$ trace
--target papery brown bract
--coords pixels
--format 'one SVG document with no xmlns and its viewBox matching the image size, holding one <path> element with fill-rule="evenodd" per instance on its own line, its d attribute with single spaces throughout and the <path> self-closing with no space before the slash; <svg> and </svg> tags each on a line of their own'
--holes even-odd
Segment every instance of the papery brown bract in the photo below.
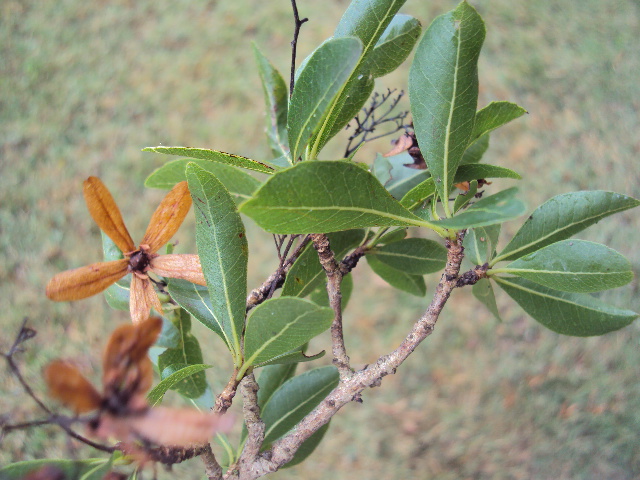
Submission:
<svg viewBox="0 0 640 480">
<path fill-rule="evenodd" d="M 136 247 L 124 223 L 119 209 L 108 189 L 97 177 L 89 177 L 84 183 L 83 191 L 88 210 L 96 223 L 121 251 L 125 258 L 121 260 L 97 263 L 60 273 L 54 276 L 47 285 L 46 294 L 53 301 L 69 301 L 82 299 L 101 292 L 130 272 L 132 276 L 130 295 L 130 310 L 132 322 L 136 324 L 148 318 L 152 308 L 162 315 L 162 305 L 147 273 L 152 272 L 165 277 L 182 279 L 202 285 L 206 285 L 198 256 L 185 254 L 158 255 L 157 251 L 175 234 L 190 209 L 192 201 L 186 180 L 176 184 L 159 205 L 151 219 L 141 243 Z"/>
<path fill-rule="evenodd" d="M 162 318 L 153 317 L 136 325 L 122 325 L 111 334 L 103 355 L 103 393 L 99 393 L 75 367 L 63 361 L 54 361 L 45 370 L 45 380 L 52 396 L 77 413 L 85 413 L 98 409 L 98 415 L 89 422 L 89 434 L 107 440 L 116 440 L 129 445 L 141 441 L 145 444 L 153 444 L 182 447 L 204 443 L 217 431 L 228 431 L 232 425 L 232 418 L 188 409 L 176 409 L 160 407 L 151 408 L 146 399 L 146 392 L 150 389 L 153 379 L 153 366 L 147 354 L 149 349 L 156 341 L 162 328 Z M 140 450 L 134 445 L 130 445 L 132 451 Z M 145 455 L 141 453 L 140 458 L 145 459 Z"/>
<path fill-rule="evenodd" d="M 210 413 L 205 413 L 191 409 L 179 409 L 163 407 L 154 407 L 140 414 L 134 414 L 124 417 L 107 414 L 101 416 L 100 420 L 91 433 L 100 438 L 107 439 L 114 438 L 126 443 L 131 443 L 142 439 L 155 444 L 182 447 L 206 443 L 216 431 L 229 431 L 233 424 L 233 419 L 228 416 L 221 416 Z"/>
<path fill-rule="evenodd" d="M 86 413 L 97 409 L 101 406 L 102 397 L 92 384 L 80 373 L 76 367 L 62 360 L 58 360 L 49 364 L 44 371 L 44 379 L 48 386 L 50 396 L 59 401 L 72 410 L 77 414 Z"/>
</svg>

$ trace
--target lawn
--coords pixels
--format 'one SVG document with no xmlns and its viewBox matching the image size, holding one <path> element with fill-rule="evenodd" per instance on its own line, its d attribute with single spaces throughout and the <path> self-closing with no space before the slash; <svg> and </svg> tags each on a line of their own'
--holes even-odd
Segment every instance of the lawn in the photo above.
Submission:
<svg viewBox="0 0 640 480">
<path fill-rule="evenodd" d="M 176 145 L 212 148 L 260 159 L 269 153 L 263 134 L 263 101 L 251 45 L 254 41 L 286 76 L 293 20 L 289 1 L 105 1 L 101 2 L 5 0 L 0 6 L 0 301 L 4 306 L 0 350 L 7 347 L 24 316 L 39 334 L 21 357 L 21 365 L 34 388 L 41 392 L 40 369 L 54 357 L 75 358 L 98 380 L 99 353 L 107 333 L 128 318 L 109 309 L 101 296 L 71 304 L 51 303 L 44 295 L 44 284 L 58 271 L 101 260 L 100 233 L 88 214 L 81 195 L 82 181 L 90 175 L 100 176 L 113 192 L 134 239 L 140 238 L 163 192 L 143 188 L 144 178 L 167 158 L 139 151 L 145 146 Z M 306 463 L 272 476 L 281 479 L 464 479 L 631 479 L 640 477 L 640 322 L 600 338 L 573 338 L 557 335 L 539 326 L 508 299 L 500 296 L 503 323 L 498 323 L 464 290 L 455 292 L 435 332 L 382 387 L 365 393 L 364 404 L 350 404 L 335 418 L 325 441 Z M 584 189 L 604 189 L 640 197 L 640 85 L 640 5 L 634 0 L 603 2 L 478 0 L 473 3 L 487 22 L 487 37 L 480 62 L 481 107 L 492 100 L 511 100 L 525 107 L 530 114 L 495 133 L 488 154 L 494 163 L 518 170 L 530 210 L 554 194 Z M 355 367 L 365 364 L 397 345 L 429 300 L 396 293 L 363 265 L 355 273 L 356 289 L 345 317 L 347 344 Z M 0 446 L 0 464 L 22 459 L 95 454 L 88 449 L 76 449 L 51 428 L 10 434 Z M 605 243 L 627 256 L 639 273 L 638 213 L 632 210 L 603 221 L 579 237 Z M 299 1 L 300 14 L 311 19 L 302 29 L 300 59 L 332 32 L 348 1 Z M 277 265 L 270 239 L 247 220 L 251 251 L 249 289 L 258 285 Z M 37 417 L 39 412 L 4 369 L 0 370 L 1 413 L 16 421 Z M 418 17 L 426 27 L 434 17 L 456 6 L 454 1 L 417 2 L 409 0 L 402 11 Z M 640 284 L 637 277 L 630 285 L 603 295 L 610 303 L 639 311 Z M 214 340 L 206 355 L 217 366 L 207 374 L 215 392 L 220 390 L 228 376 L 215 351 L 222 346 Z M 377 90 L 406 89 L 407 68 L 379 80 Z M 388 138 L 366 145 L 357 160 L 370 163 L 377 152 L 390 149 Z M 194 221 L 191 215 L 178 235 L 180 252 L 195 252 L 190 235 Z M 176 469 L 185 478 L 196 478 L 201 464 L 196 460 Z M 345 136 L 331 143 L 323 158 L 340 157 Z M 505 239 L 520 225 L 520 220 L 507 224 Z M 328 338 L 319 338 L 312 347 L 327 348 Z M 491 186 L 496 189 L 513 184 L 505 181 Z M 427 281 L 432 293 L 436 276 Z"/>
</svg>

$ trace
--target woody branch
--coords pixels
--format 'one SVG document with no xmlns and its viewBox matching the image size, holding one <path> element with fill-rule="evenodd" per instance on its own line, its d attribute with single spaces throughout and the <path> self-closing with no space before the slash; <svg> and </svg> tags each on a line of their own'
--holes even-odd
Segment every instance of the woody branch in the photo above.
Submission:
<svg viewBox="0 0 640 480">
<path fill-rule="evenodd" d="M 462 245 L 464 234 L 460 233 L 454 241 L 447 241 L 447 263 L 430 305 L 425 312 L 415 323 L 403 341 L 393 352 L 382 356 L 374 363 L 369 365 L 347 377 L 342 377 L 338 385 L 322 402 L 319 406 L 302 420 L 291 433 L 276 441 L 270 449 L 259 455 L 251 466 L 237 471 L 237 478 L 244 480 L 252 480 L 277 470 L 291 460 L 302 443 L 327 422 L 346 404 L 359 398 L 360 394 L 367 388 L 380 385 L 383 378 L 390 374 L 394 374 L 398 368 L 418 346 L 423 341 L 433 332 L 437 321 L 451 293 L 457 286 L 464 249 Z"/>
</svg>

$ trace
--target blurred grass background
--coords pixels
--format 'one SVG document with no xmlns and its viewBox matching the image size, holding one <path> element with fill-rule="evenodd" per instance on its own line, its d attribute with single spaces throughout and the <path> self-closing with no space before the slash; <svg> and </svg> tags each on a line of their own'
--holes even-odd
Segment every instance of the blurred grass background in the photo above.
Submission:
<svg viewBox="0 0 640 480">
<path fill-rule="evenodd" d="M 163 193 L 142 188 L 144 177 L 168 158 L 140 152 L 140 148 L 162 144 L 207 147 L 261 159 L 269 153 L 263 138 L 263 101 L 250 44 L 255 41 L 287 78 L 292 23 L 289 1 L 195 1 L 105 0 L 100 2 L 4 0 L 0 5 L 0 297 L 3 307 L 0 349 L 6 349 L 24 316 L 39 332 L 20 359 L 28 380 L 40 389 L 40 368 L 54 357 L 75 357 L 97 381 L 103 340 L 116 324 L 127 321 L 126 314 L 109 310 L 101 296 L 72 304 L 51 303 L 44 297 L 44 285 L 54 273 L 101 259 L 99 231 L 88 215 L 81 194 L 81 182 L 89 175 L 99 175 L 114 193 L 134 238 L 138 240 Z M 497 324 L 466 291 L 457 291 L 433 334 L 383 387 L 364 393 L 364 404 L 348 405 L 334 420 L 328 436 L 313 457 L 299 467 L 277 473 L 272 478 L 449 479 L 631 479 L 640 477 L 640 322 L 600 338 L 565 338 L 541 328 L 503 295 L 499 299 L 505 323 Z M 484 17 L 488 32 L 480 62 L 481 106 L 493 100 L 511 100 L 523 105 L 531 114 L 496 132 L 486 159 L 524 174 L 520 185 L 531 209 L 554 194 L 582 189 L 604 189 L 640 196 L 640 107 L 640 4 L 634 0 L 603 2 L 478 0 L 473 3 Z M 395 347 L 429 301 L 395 292 L 362 265 L 355 273 L 357 289 L 346 315 L 348 345 L 354 366 L 360 366 Z M 76 448 L 51 428 L 10 434 L 1 445 L 0 464 L 25 459 L 75 455 L 82 459 L 94 453 Z M 632 210 L 603 221 L 579 237 L 608 244 L 629 257 L 637 274 L 640 256 L 637 250 L 638 214 Z M 300 14 L 311 18 L 302 30 L 299 59 L 330 34 L 349 2 L 299 0 Z M 3 368 L 0 378 L 1 412 L 16 422 L 41 415 Z M 270 240 L 248 222 L 252 252 L 249 288 L 257 286 L 276 265 Z M 207 373 L 216 392 L 228 377 L 226 359 L 220 360 L 221 343 L 202 331 L 205 356 L 219 367 Z M 454 1 L 434 0 L 430 2 L 408 1 L 402 11 L 418 17 L 426 27 L 434 17 L 456 6 Z M 620 307 L 640 309 L 638 278 L 631 285 L 603 296 Z M 381 79 L 377 89 L 406 88 L 407 68 Z M 389 150 L 388 138 L 363 148 L 358 160 L 371 162 L 376 152 Z M 199 478 L 200 462 L 196 460 L 175 468 L 177 478 Z M 191 217 L 178 235 L 181 251 L 193 251 Z M 338 156 L 345 144 L 340 138 L 329 145 L 325 157 Z M 505 236 L 517 230 L 518 220 L 507 225 Z M 323 337 L 313 347 L 327 348 Z"/>
</svg>

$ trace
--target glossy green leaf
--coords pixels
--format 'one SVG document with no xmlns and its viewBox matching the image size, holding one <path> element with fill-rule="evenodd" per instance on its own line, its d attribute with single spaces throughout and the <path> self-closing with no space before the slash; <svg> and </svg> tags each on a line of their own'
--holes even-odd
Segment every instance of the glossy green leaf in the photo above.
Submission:
<svg viewBox="0 0 640 480">
<path fill-rule="evenodd" d="M 630 263 L 623 255 L 604 245 L 581 240 L 564 240 L 550 245 L 520 258 L 503 268 L 495 271 L 518 276 L 557 290 L 571 292 L 595 292 L 619 287 L 627 284 L 634 278 Z"/>
<path fill-rule="evenodd" d="M 618 193 L 603 191 L 581 191 L 557 195 L 538 207 L 526 221 L 501 253 L 492 261 L 492 265 L 502 260 L 513 260 L 551 244 L 568 238 L 608 216 L 640 205 L 640 201 Z"/>
<path fill-rule="evenodd" d="M 363 65 L 399 9 L 407 0 L 358 0 L 351 3 L 336 28 L 333 38 L 358 38 L 362 45 L 362 51 L 347 81 L 329 108 L 323 124 L 311 142 L 311 155 L 314 159 L 317 154 L 332 137 L 346 126 L 365 104 L 373 89 L 374 83 L 372 76 L 364 69 Z"/>
<path fill-rule="evenodd" d="M 413 159 L 408 153 L 404 152 L 388 159 L 391 166 L 390 174 L 390 178 L 384 185 L 391 195 L 398 200 L 402 199 L 409 191 L 421 183 L 425 181 L 430 177 L 430 173 L 426 170 L 416 169 L 406 166 L 415 163 Z"/>
<path fill-rule="evenodd" d="M 469 188 L 467 192 L 459 194 L 455 197 L 454 206 L 454 214 L 460 210 L 471 202 L 475 197 L 477 193 L 478 189 L 478 181 L 474 180 L 469 183 Z"/>
<path fill-rule="evenodd" d="M 468 230 L 464 240 L 465 253 L 470 260 L 476 265 L 484 265 L 484 263 L 490 262 L 496 252 L 498 239 L 501 228 L 501 224 L 495 224 L 490 226 L 478 227 Z"/>
<path fill-rule="evenodd" d="M 330 422 L 321 427 L 304 442 L 300 446 L 296 452 L 292 460 L 283 466 L 282 468 L 289 468 L 297 465 L 301 463 L 309 456 L 310 456 L 322 440 L 328 430 Z"/>
<path fill-rule="evenodd" d="M 341 283 L 341 307 L 343 311 L 346 309 L 354 287 L 353 276 L 348 274 L 349 275 L 344 276 Z M 310 296 L 310 300 L 320 306 L 330 307 L 330 305 L 325 283 L 323 283 L 313 290 Z"/>
<path fill-rule="evenodd" d="M 308 295 L 320 285 L 324 285 L 326 278 L 325 272 L 320 264 L 317 252 L 310 243 L 292 266 L 287 274 L 282 290 L 282 296 L 289 296 L 304 297 Z M 352 249 L 358 246 L 364 239 L 365 231 L 361 229 L 350 230 L 328 234 L 330 245 L 337 261 L 341 261 L 344 256 Z"/>
<path fill-rule="evenodd" d="M 160 146 L 156 147 L 146 147 L 141 151 L 153 152 L 170 155 L 174 155 L 188 158 L 212 161 L 269 174 L 274 173 L 274 168 L 268 164 L 237 155 L 227 153 L 214 150 L 197 148 L 183 147 L 169 147 Z"/>
<path fill-rule="evenodd" d="M 557 291 L 534 283 L 522 278 L 515 277 L 505 278 L 497 276 L 494 278 L 500 286 L 513 299 L 533 318 L 549 329 L 561 334 L 576 336 L 591 336 L 600 335 L 623 328 L 631 323 L 639 315 L 633 311 L 620 309 L 607 304 L 587 294 L 583 294 Z"/>
<path fill-rule="evenodd" d="M 303 153 L 310 139 L 322 126 L 331 105 L 335 98 L 342 90 L 357 64 L 362 52 L 362 44 L 359 39 L 352 37 L 328 39 L 312 54 L 297 79 L 289 107 L 287 130 L 292 161 L 296 162 Z"/>
<path fill-rule="evenodd" d="M 177 384 L 185 380 L 195 374 L 212 367 L 211 365 L 201 364 L 194 365 L 190 365 L 183 368 L 179 369 L 168 375 L 164 375 L 163 380 L 154 387 L 147 395 L 147 399 L 152 407 L 160 403 L 166 392 L 170 389 L 174 389 Z"/>
<path fill-rule="evenodd" d="M 490 134 L 485 134 L 478 139 L 466 149 L 464 153 L 460 162 L 460 166 L 465 165 L 473 164 L 477 163 L 481 161 L 483 156 L 487 150 L 489 146 Z"/>
<path fill-rule="evenodd" d="M 268 300 L 257 306 L 252 312 L 247 321 L 244 343 L 245 367 L 264 363 L 304 344 L 330 327 L 334 314 L 330 308 L 320 307 L 310 301 L 294 297 L 282 297 Z"/>
<path fill-rule="evenodd" d="M 513 103 L 505 101 L 492 102 L 477 112 L 473 130 L 469 143 L 472 144 L 484 135 L 503 125 L 524 115 L 527 111 L 523 108 Z"/>
<path fill-rule="evenodd" d="M 240 206 L 240 211 L 252 218 L 264 229 L 270 232 L 279 234 L 298 233 L 330 232 L 376 226 L 426 226 L 430 225 L 408 211 L 392 198 L 373 175 L 352 163 L 343 161 L 324 161 L 320 162 L 302 162 L 291 168 L 277 173 L 258 189 L 253 198 Z"/>
<path fill-rule="evenodd" d="M 396 14 L 385 30 L 373 49 L 362 66 L 362 71 L 370 74 L 375 78 L 386 75 L 397 69 L 406 59 L 412 50 L 422 31 L 421 26 L 419 21 L 410 15 L 400 14 Z"/>
<path fill-rule="evenodd" d="M 373 271 L 389 284 L 394 287 L 422 298 L 426 293 L 426 285 L 423 277 L 419 275 L 408 274 L 391 267 L 377 259 L 377 257 L 366 255 L 367 262 Z"/>
<path fill-rule="evenodd" d="M 241 200 L 250 198 L 260 184 L 258 180 L 244 171 L 232 166 L 221 163 L 208 160 L 180 159 L 168 162 L 154 171 L 147 178 L 144 185 L 151 188 L 171 189 L 176 183 L 186 180 L 186 167 L 188 163 L 195 163 L 207 171 L 215 175 L 218 179 L 229 191 L 232 194 Z"/>
<path fill-rule="evenodd" d="M 409 210 L 413 210 L 421 204 L 427 199 L 431 197 L 435 194 L 436 190 L 435 184 L 433 178 L 428 178 L 409 190 L 402 198 L 400 203 Z"/>
<path fill-rule="evenodd" d="M 105 290 L 104 295 L 107 302 L 111 308 L 119 310 L 129 311 L 130 285 L 131 280 L 128 274 L 124 279 L 119 280 Z M 111 239 L 101 230 L 101 234 L 103 249 L 104 261 L 107 262 L 124 258 L 123 254 Z"/>
<path fill-rule="evenodd" d="M 196 216 L 196 242 L 204 275 L 208 286 L 213 311 L 220 324 L 234 355 L 237 364 L 240 360 L 240 338 L 244 324 L 246 301 L 248 249 L 244 226 L 230 194 L 215 176 L 194 164 L 189 164 L 186 171 Z"/>
<path fill-rule="evenodd" d="M 186 334 L 183 338 L 182 344 L 177 348 L 168 349 L 158 357 L 158 367 L 163 381 L 175 373 L 193 365 L 202 365 L 203 361 L 202 353 L 198 340 L 191 334 Z M 205 391 L 207 387 L 206 376 L 202 370 L 185 377 L 176 382 L 169 387 L 187 398 L 196 398 L 202 395 Z"/>
<path fill-rule="evenodd" d="M 397 242 L 370 250 L 367 254 L 367 260 L 372 256 L 383 263 L 397 270 L 399 270 L 408 274 L 421 275 L 432 273 L 442 270 L 446 264 L 447 252 L 446 248 L 438 242 L 432 240 L 421 238 L 409 238 Z"/>
<path fill-rule="evenodd" d="M 468 2 L 461 2 L 456 9 L 435 19 L 418 44 L 409 77 L 409 93 L 416 136 L 422 152 L 436 184 L 440 198 L 447 199 L 457 168 L 468 145 L 474 126 L 478 94 L 478 83 L 477 62 L 485 34 L 484 22 L 473 7 Z"/>
<path fill-rule="evenodd" d="M 29 474 L 46 467 L 51 468 L 51 474 L 61 473 L 64 478 L 80 478 L 87 474 L 92 475 L 103 475 L 95 477 L 88 477 L 92 480 L 95 479 L 101 479 L 111 467 L 113 456 L 106 458 L 96 458 L 84 460 L 50 459 L 43 459 L 24 461 L 13 463 L 0 468 L 0 479 L 5 480 L 22 480 Z"/>
<path fill-rule="evenodd" d="M 500 223 L 516 218 L 521 215 L 526 211 L 526 207 L 523 201 L 514 197 L 518 190 L 514 187 L 497 193 L 493 195 L 480 200 L 454 217 L 434 222 L 433 223 L 439 226 L 452 229 L 460 229 L 484 226 Z"/>
<path fill-rule="evenodd" d="M 479 300 L 494 316 L 498 321 L 502 321 L 498 309 L 492 284 L 490 280 L 483 278 L 478 281 L 477 283 L 472 286 L 472 292 L 475 298 Z"/>
<path fill-rule="evenodd" d="M 287 85 L 279 72 L 269 61 L 254 43 L 254 53 L 262 85 L 265 100 L 266 112 L 266 132 L 270 147 L 272 152 L 275 157 L 287 156 L 289 153 L 289 149 L 287 133 L 287 118 L 289 91 Z"/>
<path fill-rule="evenodd" d="M 169 295 L 184 309 L 205 326 L 219 335 L 229 348 L 229 343 L 223 329 L 223 325 L 221 321 L 215 314 L 207 288 L 184 280 L 171 279 L 168 286 Z"/>
<path fill-rule="evenodd" d="M 265 447 L 285 434 L 318 405 L 338 384 L 339 376 L 337 369 L 332 366 L 326 366 L 305 372 L 288 380 L 274 393 L 262 412 L 262 418 L 265 424 L 265 438 L 264 443 Z"/>
<path fill-rule="evenodd" d="M 493 165 L 485 164 L 470 164 L 466 165 L 460 165 L 454 177 L 454 183 L 461 183 L 459 182 L 491 178 L 504 178 L 521 179 L 522 177 L 516 172 L 510 169 Z"/>
</svg>

